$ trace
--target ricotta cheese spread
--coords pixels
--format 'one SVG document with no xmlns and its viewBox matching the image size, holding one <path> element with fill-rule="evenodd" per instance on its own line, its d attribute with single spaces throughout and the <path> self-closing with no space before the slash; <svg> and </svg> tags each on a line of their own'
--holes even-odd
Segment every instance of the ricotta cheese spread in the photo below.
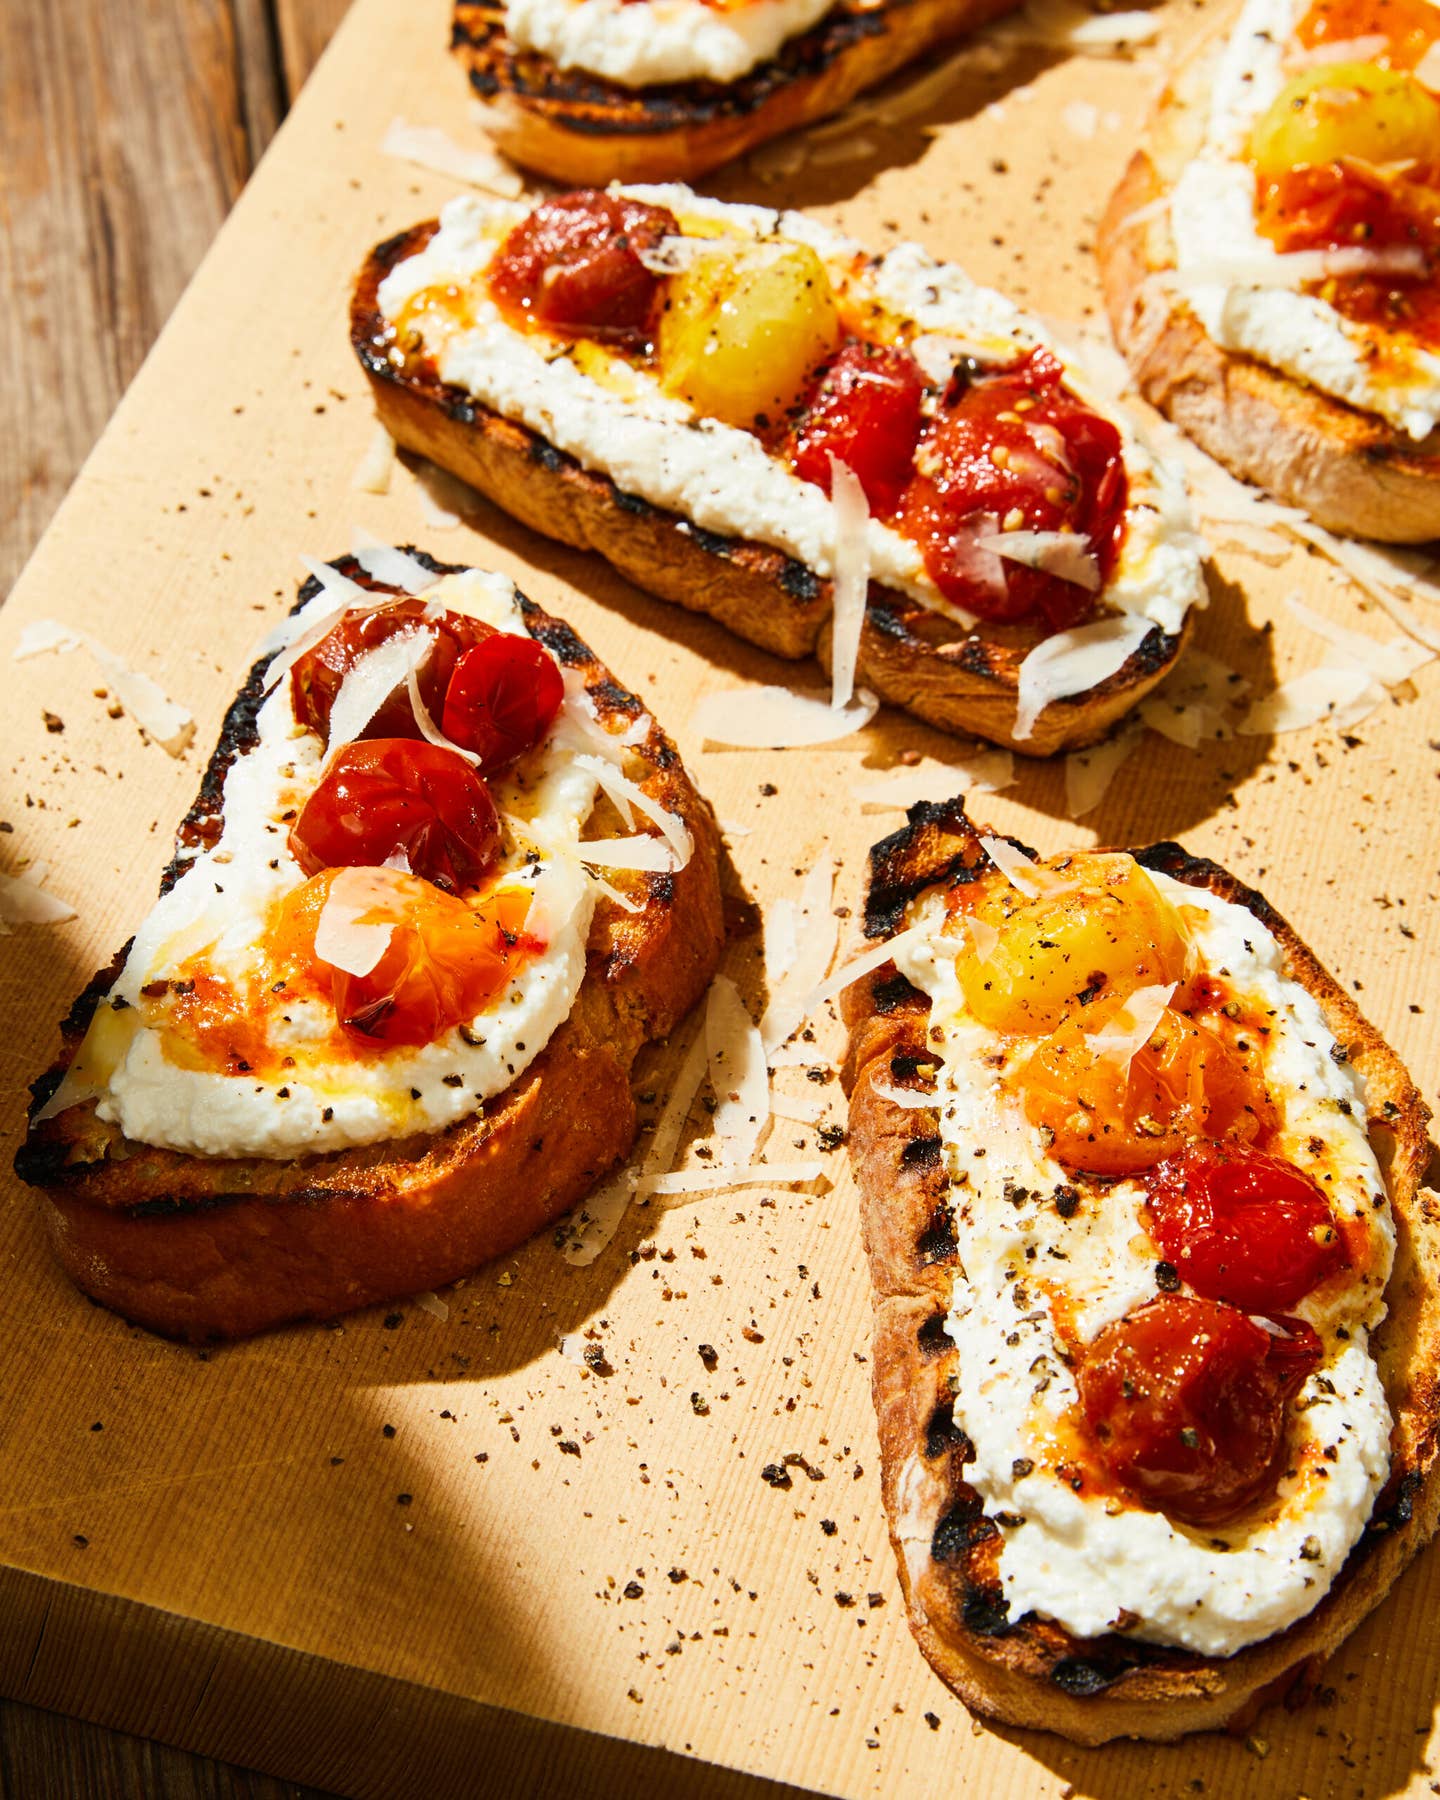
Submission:
<svg viewBox="0 0 1440 1800">
<path fill-rule="evenodd" d="M 1256 227 L 1254 169 L 1241 158 L 1252 127 L 1277 97 L 1287 78 L 1284 54 L 1301 14 L 1297 0 L 1249 0 L 1218 62 L 1203 149 L 1184 169 L 1171 195 L 1170 210 L 1178 286 L 1211 339 L 1222 348 L 1244 354 L 1395 425 L 1419 441 L 1440 422 L 1440 357 L 1399 335 L 1348 319 L 1320 297 L 1297 291 L 1298 282 L 1284 279 L 1281 255 Z M 1376 373 L 1376 344 L 1384 344 L 1384 373 Z M 1226 267 L 1246 269 L 1244 276 L 1232 275 Z"/>
<path fill-rule="evenodd" d="M 505 0 L 506 33 L 516 48 L 542 54 L 561 68 L 576 68 L 628 88 L 694 80 L 732 83 L 774 56 L 789 39 L 808 30 L 830 10 L 835 0 L 740 0 L 740 4 L 712 5 L 700 0 Z"/>
<path fill-rule="evenodd" d="M 585 973 L 585 948 L 595 889 L 575 850 L 598 793 L 593 759 L 573 754 L 591 748 L 601 730 L 582 692 L 572 686 L 548 740 L 488 783 L 507 832 L 497 881 L 532 894 L 529 916 L 546 945 L 476 1019 L 420 1047 L 358 1048 L 339 1031 L 329 1002 L 269 994 L 261 941 L 274 906 L 306 878 L 287 846 L 288 824 L 320 778 L 328 753 L 317 734 L 296 722 L 288 673 L 283 673 L 257 711 L 255 744 L 236 759 L 225 779 L 222 834 L 215 845 L 191 858 L 139 928 L 107 1003 L 103 1001 L 66 1080 L 69 1099 L 98 1095 L 97 1114 L 135 1141 L 199 1155 L 289 1158 L 440 1130 L 477 1111 L 525 1071 L 569 1013 Z M 199 956 L 207 972 L 264 997 L 266 1039 L 294 1062 L 276 1075 L 230 1074 L 205 1065 L 147 1001 L 146 987 L 180 978 Z M 472 570 L 444 577 L 425 592 L 425 599 L 506 632 L 524 631 L 513 584 L 500 576 Z M 280 651 L 337 613 L 335 593 L 327 587 L 289 619 L 279 639 Z"/>
<path fill-rule="evenodd" d="M 836 569 L 836 508 L 820 488 L 801 479 L 746 431 L 694 413 L 686 401 L 664 392 L 653 374 L 588 346 L 582 365 L 565 340 L 510 326 L 490 300 L 481 280 L 503 237 L 530 209 L 527 204 L 463 195 L 445 206 L 438 230 L 423 250 L 397 264 L 379 287 L 378 308 L 387 320 L 418 332 L 442 379 L 536 433 L 621 489 L 680 515 L 703 530 L 766 544 L 829 579 Z M 673 211 L 685 229 L 758 241 L 788 240 L 808 244 L 821 258 L 841 303 L 876 306 L 983 363 L 1002 367 L 1049 339 L 1042 327 L 999 294 L 908 242 L 873 258 L 856 242 L 801 214 L 712 201 L 676 184 L 617 190 Z M 1189 608 L 1204 604 L 1203 545 L 1195 534 L 1182 472 L 1144 447 L 1074 359 L 1063 357 L 1069 387 L 1120 429 L 1131 500 L 1125 538 L 1101 599 L 1110 612 L 1178 633 Z M 943 601 L 925 569 L 919 546 L 873 518 L 867 524 L 870 579 L 971 625 L 975 622 Z M 1070 688 L 1056 676 L 1046 686 L 1051 699 L 1081 690 L 1119 668 L 1144 634 L 1143 627 L 1120 635 L 1110 667 L 1090 667 Z M 463 293 L 463 308 L 445 304 L 446 291 Z"/>
<path fill-rule="evenodd" d="M 1078 1403 L 1078 1385 L 1061 1349 L 1055 1304 L 1062 1295 L 1070 1329 L 1081 1344 L 1156 1295 L 1159 1252 L 1145 1231 L 1140 1183 L 1089 1184 L 1056 1164 L 993 1067 L 996 1038 L 967 1012 L 939 897 L 922 899 L 911 922 L 934 927 L 898 946 L 897 965 L 932 1000 L 932 1036 L 942 1056 L 935 1095 L 953 1190 L 960 1267 L 946 1327 L 958 1350 L 954 1419 L 975 1445 L 966 1475 L 1003 1533 L 998 1570 L 1012 1621 L 1033 1610 L 1081 1637 L 1103 1634 L 1123 1618 L 1131 1637 L 1223 1656 L 1288 1627 L 1321 1601 L 1361 1533 L 1388 1472 L 1391 1418 L 1367 1337 L 1383 1318 L 1395 1237 L 1384 1184 L 1368 1140 L 1363 1079 L 1332 1055 L 1336 1043 L 1313 996 L 1283 973 L 1280 947 L 1262 923 L 1243 907 L 1155 874 L 1155 886 L 1184 911 L 1192 942 L 1208 969 L 1224 972 L 1235 995 L 1269 1019 L 1263 1071 L 1281 1118 L 1274 1151 L 1319 1178 L 1337 1217 L 1366 1220 L 1374 1251 L 1370 1268 L 1327 1299 L 1323 1287 L 1290 1310 L 1316 1327 L 1325 1354 L 1293 1403 L 1288 1470 L 1271 1502 L 1233 1524 L 1195 1528 L 1112 1493 L 1076 1492 L 1040 1450 Z M 1061 1184 L 1080 1188 L 1079 1208 L 1067 1220 L 1051 1201 Z M 928 1551 L 930 1531 L 913 1521 L 900 1532 L 912 1554 Z"/>
</svg>

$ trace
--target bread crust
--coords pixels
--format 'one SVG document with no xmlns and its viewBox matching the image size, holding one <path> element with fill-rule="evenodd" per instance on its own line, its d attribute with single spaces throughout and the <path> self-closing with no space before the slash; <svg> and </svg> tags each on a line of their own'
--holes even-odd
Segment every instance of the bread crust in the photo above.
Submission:
<svg viewBox="0 0 1440 1800">
<path fill-rule="evenodd" d="M 638 1125 L 628 1075 L 642 1044 L 666 1036 L 707 988 L 723 948 L 718 832 L 710 806 L 696 793 L 671 742 L 655 721 L 633 750 L 627 770 L 650 797 L 685 820 L 695 843 L 690 861 L 673 875 L 614 873 L 613 881 L 642 906 L 632 915 L 602 894 L 592 917 L 584 979 L 570 1015 L 524 1074 L 478 1114 L 441 1132 L 285 1162 L 258 1158 L 203 1158 L 129 1142 L 86 1102 L 32 1127 L 15 1160 L 20 1178 L 44 1190 L 45 1219 L 57 1257 L 78 1287 L 133 1321 L 189 1342 L 234 1337 L 300 1318 L 320 1318 L 451 1281 L 521 1243 L 575 1205 L 630 1148 Z M 268 659 L 261 659 L 230 710 L 161 890 L 174 881 L 182 855 L 216 841 L 225 773 L 251 741 Z M 646 711 L 566 625 L 522 597 L 526 628 L 568 668 L 579 672 L 602 719 L 636 719 Z M 123 950 L 78 999 L 63 1026 L 62 1055 L 32 1089 L 31 1117 L 53 1093 L 124 962 Z M 366 587 L 377 587 L 353 560 L 335 565 Z M 319 591 L 313 579 L 301 591 L 301 603 Z M 451 567 L 421 558 L 441 575 Z"/>
<path fill-rule="evenodd" d="M 351 343 L 370 381 L 378 416 L 397 443 L 453 472 L 528 526 L 575 548 L 596 551 L 638 587 L 716 620 L 751 643 L 791 660 L 816 654 L 828 671 L 832 584 L 786 554 L 753 542 L 721 536 L 620 489 L 544 439 L 438 379 L 422 360 L 392 359 L 393 332 L 378 309 L 377 290 L 391 268 L 423 248 L 438 226 L 431 220 L 377 246 L 359 272 L 351 306 Z M 1172 670 L 1194 628 L 1189 614 L 1178 634 L 1154 628 L 1118 672 L 1089 690 L 1046 706 L 1027 738 L 1015 738 L 1019 666 L 1043 634 L 1031 623 L 966 629 L 889 589 L 871 583 L 857 665 L 857 679 L 886 699 L 948 732 L 978 734 L 1028 756 L 1044 756 L 1096 742 Z"/>
<path fill-rule="evenodd" d="M 1177 69 L 1151 116 L 1145 144 L 1135 153 L 1108 204 L 1095 240 L 1103 290 L 1112 329 L 1145 397 L 1222 464 L 1335 532 L 1399 543 L 1420 543 L 1440 534 L 1440 430 L 1420 442 L 1374 414 L 1364 412 L 1253 359 L 1215 345 L 1185 301 L 1162 283 L 1177 263 L 1173 235 L 1165 209 L 1141 213 L 1167 196 L 1201 145 L 1213 69 L 1235 17 L 1228 8 L 1222 24 L 1206 31 Z"/>
<path fill-rule="evenodd" d="M 567 184 L 603 186 L 611 181 L 689 180 L 744 154 L 769 139 L 826 118 L 927 50 L 1011 11 L 1019 0 L 841 0 L 813 29 L 785 43 L 775 57 L 730 84 L 698 80 L 631 89 L 580 71 L 561 69 L 547 57 L 517 50 L 505 34 L 503 0 L 456 0 L 451 45 L 487 106 L 486 127 L 498 148 L 523 167 Z"/>
<path fill-rule="evenodd" d="M 1293 930 L 1260 896 L 1217 866 L 1167 842 L 1136 853 L 1139 862 L 1246 907 L 1272 931 L 1282 947 L 1285 971 L 1316 996 L 1333 1031 L 1367 1081 L 1371 1138 L 1387 1176 L 1399 1240 L 1387 1319 L 1371 1340 L 1393 1414 L 1392 1472 L 1368 1526 L 1324 1601 L 1291 1628 L 1223 1659 L 1150 1646 L 1113 1633 L 1085 1641 L 1034 1615 L 1009 1620 L 994 1567 L 999 1534 L 964 1475 L 973 1450 L 950 1416 L 950 1378 L 958 1353 L 943 1328 L 958 1263 L 936 1112 L 900 1107 L 876 1091 L 876 1083 L 927 1089 L 929 1001 L 888 963 L 846 990 L 841 1007 L 851 1035 L 844 1079 L 851 1097 L 849 1140 L 874 1291 L 874 1388 L 882 1455 L 882 1490 L 912 1630 L 935 1671 L 973 1710 L 1015 1725 L 1047 1729 L 1088 1745 L 1124 1736 L 1163 1740 L 1236 1722 L 1306 1678 L 1377 1603 L 1434 1529 L 1440 1505 L 1437 1430 L 1440 1420 L 1440 1207 L 1419 1189 L 1428 1156 L 1428 1109 L 1396 1056 Z M 912 808 L 908 825 L 873 850 L 867 935 L 882 938 L 897 930 L 910 897 L 986 862 L 961 801 Z"/>
</svg>

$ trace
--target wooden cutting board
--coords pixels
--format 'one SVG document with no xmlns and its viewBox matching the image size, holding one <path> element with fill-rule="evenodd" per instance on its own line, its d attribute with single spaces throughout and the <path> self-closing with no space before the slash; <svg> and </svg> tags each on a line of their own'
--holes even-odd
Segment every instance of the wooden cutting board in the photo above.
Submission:
<svg viewBox="0 0 1440 1800">
<path fill-rule="evenodd" d="M 1430 1791 L 1440 1562 L 1427 1555 L 1326 1671 L 1319 1701 L 1263 1716 L 1248 1738 L 1082 1751 L 1050 1737 L 981 1728 L 933 1678 L 909 1639 L 881 1513 L 868 1377 L 869 1296 L 842 1150 L 820 1191 L 750 1189 L 632 1211 L 592 1266 L 572 1267 L 547 1238 L 443 1295 L 203 1354 L 163 1343 L 84 1303 L 51 1268 L 31 1197 L 6 1176 L 3 1245 L 10 1347 L 0 1379 L 0 1691 L 356 1795 L 778 1792 L 1129 1795 L 1373 1796 Z M 348 280 L 370 243 L 433 211 L 456 184 L 382 156 L 378 142 L 396 113 L 474 140 L 468 99 L 447 57 L 444 0 L 359 0 L 0 616 L 0 663 L 9 673 L 0 868 L 41 861 L 75 919 L 19 931 L 0 946 L 5 1162 L 20 1137 L 24 1086 L 54 1054 L 57 1017 L 139 918 L 222 713 L 260 635 L 292 601 L 300 553 L 339 554 L 354 523 L 452 560 L 495 564 L 566 616 L 669 725 L 728 829 L 736 932 L 726 964 L 755 1007 L 764 1001 L 760 915 L 820 861 L 834 863 L 843 955 L 851 946 L 865 850 L 900 814 L 861 811 L 854 791 L 916 755 L 925 769 L 966 749 L 888 712 L 845 744 L 770 755 L 707 749 L 690 726 L 699 695 L 785 678 L 780 664 L 526 533 L 479 501 L 456 527 L 427 525 L 415 476 L 399 466 L 384 497 L 351 485 L 374 428 L 343 329 Z M 1069 821 L 1061 767 L 1029 767 L 976 810 L 1040 848 L 1178 837 L 1258 883 L 1353 987 L 1435 1101 L 1440 1062 L 1436 668 L 1357 727 L 1231 739 L 1195 753 L 1150 733 L 1095 812 Z M 1090 239 L 1161 66 L 991 47 L 969 57 L 942 99 L 903 123 L 821 136 L 804 165 L 767 185 L 752 167 L 725 176 L 724 195 L 804 205 L 880 245 L 907 234 L 1071 323 L 1096 315 Z M 1324 652 L 1283 604 L 1289 593 L 1379 639 L 1394 628 L 1320 560 L 1278 551 L 1223 551 L 1199 643 L 1263 690 Z M 43 617 L 85 627 L 197 715 L 198 746 L 177 762 L 109 712 L 105 674 L 83 652 L 11 662 L 22 627 Z M 816 1155 L 816 1126 L 779 1122 L 771 1158 Z M 790 1068 L 779 1080 L 842 1116 L 837 1084 Z M 579 1366 L 558 1345 L 579 1331 L 604 1346 L 606 1374 Z M 640 1088 L 663 1099 L 683 1039 L 641 1070 Z M 817 1074 L 838 1040 L 829 1016 L 815 1022 Z M 763 1476 L 790 1456 L 788 1488 Z"/>
</svg>

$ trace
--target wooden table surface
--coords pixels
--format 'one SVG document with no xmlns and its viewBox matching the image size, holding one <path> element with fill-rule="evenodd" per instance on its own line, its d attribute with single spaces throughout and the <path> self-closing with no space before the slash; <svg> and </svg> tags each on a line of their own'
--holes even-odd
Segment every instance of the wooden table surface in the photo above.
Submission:
<svg viewBox="0 0 1440 1800">
<path fill-rule="evenodd" d="M 0 596 L 12 583 L 347 6 L 348 0 L 73 0 L 5 0 L 0 7 L 0 289 L 8 298 L 0 326 Z M 0 1699 L 0 1800 L 293 1800 L 311 1790 Z"/>
</svg>

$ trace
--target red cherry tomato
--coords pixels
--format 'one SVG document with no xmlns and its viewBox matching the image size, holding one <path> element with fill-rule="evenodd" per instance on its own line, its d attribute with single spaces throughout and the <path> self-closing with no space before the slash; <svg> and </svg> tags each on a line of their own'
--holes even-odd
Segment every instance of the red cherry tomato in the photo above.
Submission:
<svg viewBox="0 0 1440 1800">
<path fill-rule="evenodd" d="M 512 761 L 544 738 L 564 698 L 564 684 L 558 667 L 548 653 L 528 637 L 498 633 L 463 654 L 456 665 L 444 702 L 442 730 L 455 744 L 479 754 L 482 768 L 488 773 Z"/>
<path fill-rule="evenodd" d="M 1320 1341 L 1310 1326 L 1293 1318 L 1277 1320 L 1278 1337 L 1231 1306 L 1207 1299 L 1162 1296 L 1104 1329 L 1085 1353 L 1077 1377 L 1083 1411 L 1103 1461 L 1114 1479 L 1144 1504 L 1195 1525 L 1217 1523 L 1238 1514 L 1272 1488 L 1283 1456 L 1287 1407 L 1321 1357 Z"/>
<path fill-rule="evenodd" d="M 502 837 L 497 811 L 483 780 L 460 755 L 422 739 L 369 739 L 342 746 L 291 828 L 290 849 L 307 874 L 339 866 L 379 866 L 401 850 L 414 874 L 452 894 L 477 885 L 498 854 Z"/>
<path fill-rule="evenodd" d="M 508 889 L 473 907 L 416 881 L 408 897 L 407 916 L 395 927 L 389 947 L 374 970 L 363 978 L 333 970 L 332 990 L 337 1019 L 346 1033 L 363 1043 L 391 1046 L 428 1044 L 453 1027 L 473 1021 L 545 944 L 524 931 L 531 896 Z"/>
<path fill-rule="evenodd" d="M 542 203 L 509 232 L 491 266 L 488 282 L 500 307 L 529 318 L 551 330 L 619 342 L 642 342 L 649 336 L 661 282 L 640 260 L 639 251 L 655 247 L 664 236 L 679 234 L 678 222 L 669 210 L 593 190 L 577 190 Z"/>
<path fill-rule="evenodd" d="M 345 676 L 361 657 L 402 632 L 430 631 L 434 645 L 417 678 L 421 697 L 433 717 L 438 715 L 455 665 L 462 652 L 493 635 L 491 627 L 465 615 L 447 611 L 430 617 L 425 600 L 412 598 L 379 605 L 372 610 L 347 613 L 331 632 L 296 659 L 290 674 L 296 721 L 315 730 L 328 744 L 330 713 Z M 402 685 L 382 704 L 361 734 L 363 738 L 419 736 L 407 689 Z"/>
<path fill-rule="evenodd" d="M 1003 562 L 1003 587 L 995 588 L 977 578 L 973 538 L 982 515 L 1027 530 L 1071 529 L 1087 538 L 1103 581 L 1113 567 L 1123 530 L 1128 487 L 1118 430 L 1065 390 L 1061 365 L 1046 351 L 1038 348 L 1014 370 L 974 380 L 948 409 L 917 455 L 917 474 L 902 502 L 902 528 L 921 548 L 931 577 L 947 599 L 985 619 L 1000 621 L 1037 618 L 1052 632 L 1077 624 L 1093 612 L 1094 595 L 1075 582 L 1010 561 Z"/>
<path fill-rule="evenodd" d="M 831 492 L 831 455 L 851 468 L 859 479 L 874 513 L 893 513 L 913 472 L 914 454 L 920 431 L 924 378 L 913 358 L 903 350 L 852 342 L 830 363 L 792 434 L 788 456 L 798 476 Z"/>
<path fill-rule="evenodd" d="M 1152 1170 L 1146 1178 L 1152 1232 L 1165 1257 L 1199 1294 L 1257 1312 L 1288 1311 L 1328 1276 L 1349 1266 L 1349 1256 L 1324 1194 L 1308 1176 L 1284 1159 L 1237 1144 L 1198 1144 Z"/>
</svg>

